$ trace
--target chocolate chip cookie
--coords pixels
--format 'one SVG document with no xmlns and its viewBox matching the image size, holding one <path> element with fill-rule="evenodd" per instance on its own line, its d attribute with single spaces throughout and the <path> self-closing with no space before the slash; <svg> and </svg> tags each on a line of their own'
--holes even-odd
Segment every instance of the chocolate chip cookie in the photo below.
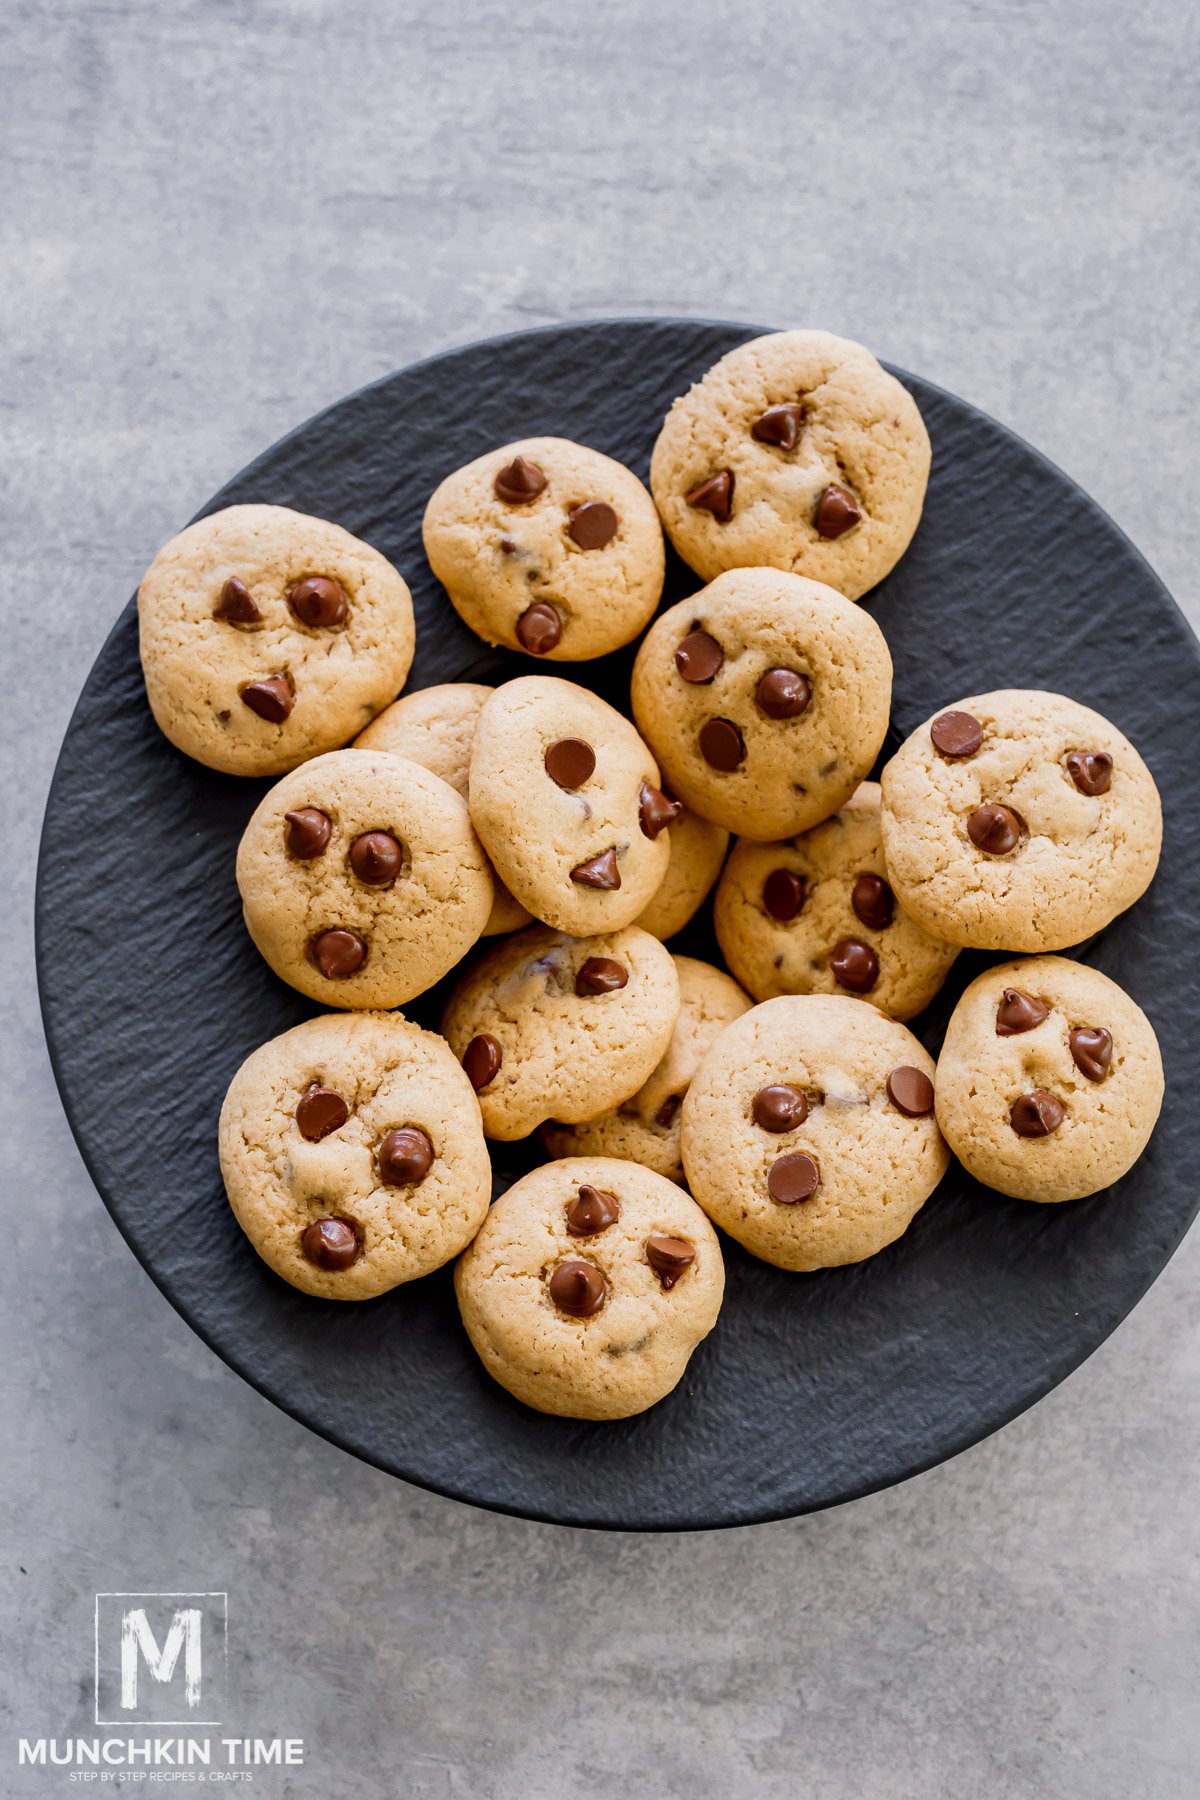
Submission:
<svg viewBox="0 0 1200 1800">
<path fill-rule="evenodd" d="M 423 531 L 428 561 L 464 622 L 485 641 L 556 662 L 598 657 L 631 641 L 646 624 L 661 598 L 665 547 L 651 496 L 631 472 L 607 456 L 564 439 L 545 437 L 509 444 L 484 455 L 443 480 L 426 508 Z"/>
<path fill-rule="evenodd" d="M 937 1120 L 952 1150 L 975 1178 L 1007 1195 L 1032 1201 L 1055 1202 L 1084 1197 L 1111 1186 L 1132 1167 L 1147 1145 L 1159 1114 L 1165 1086 L 1156 1035 L 1146 1015 L 1116 983 L 1093 968 L 1058 956 L 1041 956 L 994 966 L 967 986 L 950 1020 L 937 1068 Z"/>
<path fill-rule="evenodd" d="M 638 651 L 632 681 L 633 713 L 672 793 L 705 818 L 757 841 L 774 841 L 807 829 L 841 806 L 869 771 L 886 735 L 893 668 L 885 639 L 869 614 L 815 581 L 769 569 L 737 569 L 659 616 Z"/>
<path fill-rule="evenodd" d="M 464 682 L 437 685 L 408 693 L 388 707 L 355 739 L 354 748 L 381 750 L 406 757 L 424 766 L 467 799 L 470 752 L 480 711 L 495 690 L 482 684 Z M 508 933 L 530 923 L 530 913 L 515 900 L 493 870 L 496 896 L 483 936 Z"/>
<path fill-rule="evenodd" d="M 785 842 L 767 845 L 739 839 L 725 868 L 713 905 L 717 935 L 730 969 L 758 1001 L 784 994 L 837 993 L 865 996 L 889 1016 L 905 1021 L 921 1011 L 937 994 L 959 950 L 929 935 L 899 905 L 888 881 L 880 831 L 880 788 L 875 782 L 864 782 L 841 808 L 818 826 Z"/>
<path fill-rule="evenodd" d="M 1104 926 L 1143 894 L 1157 868 L 1162 836 L 1161 806 L 1153 777 L 1132 744 L 1103 716 L 1065 696 L 1034 690 L 1002 690 L 957 702 L 917 727 L 882 773 L 882 833 L 890 883 L 904 907 L 927 932 L 962 946 L 1035 952 L 1073 946 Z"/>
<path fill-rule="evenodd" d="M 255 944 L 277 975 L 310 998 L 338 1008 L 384 1008 L 400 1005 L 429 988 L 459 960 L 481 935 L 493 902 L 492 876 L 461 796 L 427 769 L 391 753 L 350 750 L 329 753 L 290 773 L 270 789 L 250 819 L 238 850 L 237 875 L 247 927 Z"/>
<path fill-rule="evenodd" d="M 666 1054 L 641 1089 L 620 1106 L 589 1121 L 573 1125 L 553 1122 L 541 1127 L 541 1138 L 551 1156 L 609 1155 L 637 1162 L 676 1182 L 684 1181 L 680 1144 L 680 1110 L 685 1093 L 698 1066 L 724 1027 L 749 1009 L 752 1002 L 729 976 L 705 962 L 679 955 L 674 960 L 679 982 L 680 1010 Z"/>
<path fill-rule="evenodd" d="M 702 818 L 677 802 L 679 813 L 672 818 L 669 831 L 670 851 L 666 874 L 656 893 L 634 922 L 663 941 L 670 939 L 690 922 L 714 886 L 725 859 L 731 834 L 723 827 Z"/>
<path fill-rule="evenodd" d="M 522 1402 L 543 1412 L 581 1419 L 617 1419 L 640 1413 L 667 1395 L 679 1382 L 697 1345 L 716 1324 L 724 1289 L 724 1267 L 716 1234 L 700 1209 L 679 1187 L 642 1166 L 598 1156 L 551 1162 L 523 1177 L 496 1202 L 477 1237 L 456 1266 L 455 1283 L 463 1324 L 488 1373 Z"/>
<path fill-rule="evenodd" d="M 679 1010 L 679 982 L 671 955 L 654 937 L 634 927 L 581 940 L 538 926 L 497 943 L 461 980 L 447 1007 L 441 1028 L 478 1094 L 487 1136 L 504 1141 L 523 1138 L 549 1117 L 572 1123 L 591 1118 L 628 1099 L 647 1079 L 665 1054 Z"/>
<path fill-rule="evenodd" d="M 222 1108 L 219 1131 L 220 1160 L 230 1205 L 256 1251 L 279 1276 L 308 1293 L 331 1299 L 364 1300 L 443 1266 L 470 1242 L 488 1212 L 492 1175 L 477 1104 L 468 1079 L 443 1041 L 394 1013 L 327 1014 L 307 1021 L 257 1049 L 234 1076 Z"/>
<path fill-rule="evenodd" d="M 726 1027 L 694 1076 L 682 1108 L 682 1153 L 689 1188 L 711 1218 L 752 1253 L 783 1268 L 806 1271 L 861 1261 L 900 1236 L 937 1185 L 949 1161 L 934 1115 L 934 1062 L 913 1034 L 866 1002 L 845 996 L 815 995 L 769 999 Z"/>
<path fill-rule="evenodd" d="M 658 891 L 669 865 L 669 826 L 680 809 L 660 791 L 657 765 L 632 725 L 596 695 L 569 681 L 542 674 L 512 680 L 493 692 L 480 712 L 471 750 L 469 796 L 472 819 L 497 871 L 515 897 L 535 918 L 578 937 L 630 925 Z"/>
<path fill-rule="evenodd" d="M 928 433 L 911 394 L 860 345 L 825 332 L 796 330 L 762 336 L 729 352 L 671 408 L 655 446 L 650 482 L 665 528 L 683 559 L 706 581 L 731 568 L 766 565 L 811 577 L 856 600 L 885 577 L 906 550 L 921 516 L 931 457 Z"/>
<path fill-rule="evenodd" d="M 142 581 L 138 598 L 141 656 L 149 703 L 162 731 L 178 749 L 209 767 L 238 775 L 275 775 L 345 743 L 401 690 L 415 648 L 412 600 L 404 580 L 382 555 L 338 526 L 282 507 L 243 504 L 217 512 L 189 526 L 160 551 Z"/>
</svg>

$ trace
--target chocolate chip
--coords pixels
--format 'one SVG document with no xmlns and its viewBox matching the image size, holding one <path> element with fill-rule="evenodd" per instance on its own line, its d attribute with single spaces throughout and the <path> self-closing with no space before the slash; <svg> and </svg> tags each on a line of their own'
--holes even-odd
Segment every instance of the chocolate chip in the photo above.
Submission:
<svg viewBox="0 0 1200 1800">
<path fill-rule="evenodd" d="M 615 535 L 618 529 L 618 517 L 612 506 L 602 501 L 591 501 L 571 508 L 569 512 L 568 536 L 583 550 L 593 550 L 605 547 Z"/>
<path fill-rule="evenodd" d="M 1019 816 L 1011 809 L 1003 805 L 989 803 L 976 808 L 968 818 L 967 829 L 972 842 L 979 848 L 992 855 L 1007 855 L 1015 849 L 1020 840 L 1021 824 Z"/>
<path fill-rule="evenodd" d="M 1017 1135 L 1028 1138 L 1039 1138 L 1047 1136 L 1059 1127 L 1065 1115 L 1065 1108 L 1057 1097 L 1043 1090 L 1035 1090 L 1017 1098 L 1010 1110 L 1010 1122 Z"/>
<path fill-rule="evenodd" d="M 1106 752 L 1072 752 L 1066 756 L 1066 766 L 1077 789 L 1088 796 L 1097 796 L 1109 791 L 1114 759 Z"/>
<path fill-rule="evenodd" d="M 867 993 L 874 987 L 879 975 L 879 962 L 875 951 L 861 940 L 843 939 L 836 944 L 830 958 L 830 967 L 838 984 L 854 993 Z"/>
<path fill-rule="evenodd" d="M 1113 1048 L 1113 1038 L 1106 1028 L 1099 1027 L 1079 1027 L 1071 1030 L 1067 1036 L 1072 1057 L 1076 1065 L 1086 1078 L 1095 1083 L 1103 1080 L 1109 1069 Z"/>
<path fill-rule="evenodd" d="M 367 944 L 359 934 L 349 929 L 339 927 L 326 929 L 315 935 L 310 944 L 310 956 L 320 972 L 328 979 L 345 979 L 356 973 L 363 965 L 367 956 Z"/>
<path fill-rule="evenodd" d="M 650 784 L 642 783 L 639 790 L 639 821 L 642 832 L 649 839 L 653 840 L 680 817 L 683 811 L 682 803 L 672 799 Z"/>
<path fill-rule="evenodd" d="M 752 1114 L 756 1124 L 770 1133 L 782 1133 L 793 1129 L 804 1123 L 808 1114 L 808 1100 L 803 1092 L 785 1084 L 772 1084 L 764 1087 L 757 1092 L 752 1103 Z"/>
<path fill-rule="evenodd" d="M 699 628 L 688 633 L 677 646 L 675 653 L 675 663 L 680 676 L 688 683 L 706 685 L 711 682 L 723 664 L 724 654 L 722 647 L 711 635 Z"/>
<path fill-rule="evenodd" d="M 619 1201 L 613 1193 L 585 1184 L 580 1186 L 577 1197 L 566 1209 L 566 1221 L 568 1234 L 574 1237 L 594 1236 L 605 1230 L 618 1220 L 620 1213 Z"/>
<path fill-rule="evenodd" d="M 285 813 L 285 821 L 288 828 L 285 834 L 285 846 L 290 855 L 300 860 L 311 860 L 323 853 L 327 846 L 332 832 L 332 821 L 322 810 L 312 807 L 306 807 Z"/>
<path fill-rule="evenodd" d="M 757 705 L 764 714 L 775 721 L 801 716 L 810 704 L 812 690 L 808 678 L 797 672 L 784 669 L 771 669 L 764 674 L 757 685 L 755 697 Z"/>
<path fill-rule="evenodd" d="M 507 535 L 503 535 L 499 540 L 499 547 L 502 553 L 507 556 L 513 555 L 518 553 L 518 546 L 514 539 Z"/>
<path fill-rule="evenodd" d="M 594 748 L 584 740 L 576 738 L 564 738 L 551 744 L 544 753 L 544 766 L 548 775 L 563 790 L 574 790 L 583 785 L 593 774 L 597 762 Z"/>
<path fill-rule="evenodd" d="M 682 1103 L 682 1095 L 669 1095 L 660 1105 L 655 1114 L 655 1123 L 664 1129 L 670 1127 Z"/>
<path fill-rule="evenodd" d="M 394 1186 L 414 1185 L 424 1179 L 432 1165 L 435 1153 L 431 1140 L 423 1129 L 416 1127 L 404 1127 L 390 1131 L 381 1142 L 377 1154 L 380 1177 L 385 1185 Z"/>
<path fill-rule="evenodd" d="M 562 623 L 559 613 L 553 605 L 545 602 L 536 602 L 527 608 L 521 615 L 516 624 L 516 635 L 523 648 L 534 655 L 545 655 L 559 644 L 562 636 Z"/>
<path fill-rule="evenodd" d="M 294 704 L 294 697 L 290 683 L 285 675 L 276 674 L 248 684 L 241 689 L 241 699 L 250 710 L 269 723 L 282 724 L 289 716 Z"/>
<path fill-rule="evenodd" d="M 708 510 L 719 523 L 726 523 L 731 516 L 735 479 L 733 471 L 723 470 L 705 480 L 685 496 L 687 505 L 695 509 Z"/>
<path fill-rule="evenodd" d="M 862 515 L 855 496 L 846 488 L 837 484 L 830 484 L 822 492 L 817 502 L 814 517 L 815 528 L 822 538 L 833 539 L 840 537 L 860 521 Z"/>
<path fill-rule="evenodd" d="M 583 1318 L 594 1315 L 603 1303 L 607 1289 L 605 1280 L 600 1270 L 592 1264 L 581 1261 L 567 1261 L 557 1266 L 549 1278 L 548 1287 L 550 1298 L 559 1310 L 571 1316 Z"/>
<path fill-rule="evenodd" d="M 721 772 L 733 772 L 745 758 L 745 746 L 741 731 L 732 721 L 719 717 L 705 722 L 699 733 L 699 747 L 708 765 Z"/>
<path fill-rule="evenodd" d="M 771 917 L 781 922 L 788 922 L 797 916 L 805 903 L 807 886 L 805 878 L 788 869 L 777 868 L 768 875 L 763 885 L 762 898 L 764 907 Z"/>
<path fill-rule="evenodd" d="M 569 876 L 573 882 L 593 889 L 616 890 L 622 885 L 614 847 L 572 868 Z"/>
<path fill-rule="evenodd" d="M 311 628 L 328 628 L 343 623 L 348 613 L 348 600 L 345 591 L 337 581 L 320 576 L 307 578 L 292 587 L 287 596 L 289 607 L 300 621 Z"/>
<path fill-rule="evenodd" d="M 870 929 L 882 931 L 890 925 L 894 910 L 894 895 L 887 881 L 876 873 L 864 872 L 855 879 L 851 895 L 852 909 L 861 922 Z"/>
<path fill-rule="evenodd" d="M 810 1198 L 816 1190 L 820 1179 L 819 1166 L 814 1158 L 804 1153 L 791 1153 L 776 1160 L 768 1171 L 767 1184 L 771 1197 L 779 1203 L 789 1205 L 797 1204 Z"/>
<path fill-rule="evenodd" d="M 1050 1012 L 1046 1004 L 1021 990 L 1006 987 L 997 1008 L 995 1030 L 998 1036 L 1016 1035 L 1034 1028 L 1044 1021 Z"/>
<path fill-rule="evenodd" d="M 575 994 L 581 997 L 591 997 L 623 989 L 628 982 L 628 971 L 622 963 L 611 958 L 596 956 L 587 958 L 577 973 L 575 980 Z"/>
<path fill-rule="evenodd" d="M 792 450 L 798 441 L 804 417 L 804 407 L 801 403 L 791 402 L 771 406 L 759 417 L 751 428 L 751 436 L 757 441 L 775 446 L 788 451 Z"/>
<path fill-rule="evenodd" d="M 897 1109 L 907 1117 L 920 1117 L 932 1113 L 934 1106 L 934 1086 L 928 1075 L 914 1066 L 902 1065 L 892 1070 L 887 1079 L 886 1088 L 889 1097 Z"/>
<path fill-rule="evenodd" d="M 471 1039 L 463 1053 L 462 1066 L 476 1092 L 482 1091 L 498 1074 L 502 1061 L 502 1049 L 496 1039 L 488 1034 L 479 1034 Z"/>
<path fill-rule="evenodd" d="M 519 455 L 499 470 L 494 479 L 494 491 L 497 497 L 508 504 L 517 505 L 529 503 L 538 497 L 546 487 L 546 477 L 540 466 Z"/>
<path fill-rule="evenodd" d="M 383 887 L 392 885 L 401 871 L 404 857 L 403 845 L 390 833 L 382 830 L 373 830 L 360 835 L 353 840 L 349 852 L 350 865 L 357 879 L 368 886 Z"/>
<path fill-rule="evenodd" d="M 646 1239 L 646 1251 L 647 1261 L 656 1274 L 664 1291 L 670 1291 L 684 1273 L 695 1261 L 696 1253 L 694 1246 L 688 1241 L 677 1237 L 665 1235 L 652 1235 Z"/>
<path fill-rule="evenodd" d="M 317 1142 L 345 1124 L 349 1116 L 349 1106 L 340 1094 L 314 1080 L 303 1093 L 295 1112 L 295 1119 L 302 1136 L 310 1142 Z"/>
<path fill-rule="evenodd" d="M 305 1229 L 300 1240 L 303 1253 L 310 1262 L 327 1271 L 340 1272 L 350 1267 L 359 1257 L 361 1246 L 353 1221 L 345 1218 L 325 1218 L 311 1222 Z"/>
<path fill-rule="evenodd" d="M 958 759 L 973 756 L 982 745 L 984 733 L 981 723 L 972 715 L 964 711 L 950 710 L 936 717 L 930 724 L 930 736 L 936 750 L 945 758 Z"/>
<path fill-rule="evenodd" d="M 213 613 L 214 618 L 233 624 L 253 624 L 261 621 L 262 613 L 244 584 L 234 576 L 225 582 Z"/>
</svg>

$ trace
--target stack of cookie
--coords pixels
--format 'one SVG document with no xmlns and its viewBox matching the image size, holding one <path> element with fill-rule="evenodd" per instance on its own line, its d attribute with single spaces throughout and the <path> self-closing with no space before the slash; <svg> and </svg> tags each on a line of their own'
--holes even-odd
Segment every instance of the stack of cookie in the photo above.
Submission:
<svg viewBox="0 0 1200 1800">
<path fill-rule="evenodd" d="M 810 1271 L 868 1258 L 902 1234 L 956 1155 L 981 1182 L 1030 1201 L 1074 1199 L 1115 1183 L 1145 1147 L 1162 1101 L 1162 1066 L 1149 1020 L 1111 980 L 1055 953 L 1090 936 L 1141 896 L 1157 866 L 1162 824 L 1155 784 L 1134 747 L 1097 712 L 1052 693 L 1007 690 L 948 703 L 870 780 L 888 728 L 893 665 L 881 630 L 857 602 L 902 556 L 921 517 L 931 448 L 913 397 L 861 347 L 821 332 L 782 332 L 739 347 L 672 407 L 653 452 L 650 495 L 630 471 L 595 451 L 549 436 L 497 448 L 443 481 L 425 511 L 426 554 L 459 614 L 487 642 L 554 664 L 588 661 L 638 637 L 628 718 L 578 682 L 535 671 L 493 687 L 455 683 L 399 697 L 415 647 L 411 595 L 387 560 L 337 527 L 270 505 L 234 507 L 191 526 L 158 555 L 139 592 L 143 663 L 154 717 L 180 750 L 227 773 L 280 776 L 248 822 L 236 865 L 248 933 L 275 973 L 328 1011 L 261 1047 L 235 1076 L 222 1113 L 219 1150 L 230 1203 L 259 1254 L 287 1281 L 322 1298 L 366 1299 L 457 1259 L 456 1288 L 468 1336 L 491 1374 L 534 1408 L 604 1419 L 637 1413 L 673 1389 L 719 1312 L 725 1278 L 716 1226 L 783 1269 Z M 934 998 L 962 947 L 1021 954 L 973 980 L 954 1009 L 937 1065 L 906 1024 Z M 492 1204 L 488 1141 L 536 1135 L 550 1158 Z M 665 948 L 714 890 L 714 928 L 728 971 Z M 665 529 L 705 587 L 661 614 Z M 393 1011 L 424 994 L 472 953 L 432 1033 Z"/>
</svg>

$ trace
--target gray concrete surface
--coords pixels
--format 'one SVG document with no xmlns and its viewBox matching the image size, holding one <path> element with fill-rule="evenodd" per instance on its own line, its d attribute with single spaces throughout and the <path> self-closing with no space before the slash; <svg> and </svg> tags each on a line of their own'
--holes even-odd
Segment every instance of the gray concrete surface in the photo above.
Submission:
<svg viewBox="0 0 1200 1800">
<path fill-rule="evenodd" d="M 836 1514 L 741 1532 L 672 1539 L 589 1535 L 496 1518 L 406 1488 L 318 1442 L 238 1382 L 188 1331 L 127 1253 L 91 1188 L 64 1124 L 42 1046 L 29 946 L 35 842 L 53 759 L 75 695 L 112 619 L 157 545 L 250 454 L 342 392 L 442 345 L 539 321 L 646 310 L 831 324 L 969 398 L 1028 436 L 1100 499 L 1200 619 L 1194 465 L 1197 413 L 1197 9 L 1178 0 L 817 5 L 455 0 L 436 6 L 331 0 L 5 1 L 0 413 L 3 436 L 5 970 L 0 1145 L 5 1167 L 0 1358 L 4 1424 L 0 1577 L 5 1597 L 0 1792 L 58 1793 L 66 1778 L 14 1769 L 15 1733 L 73 1733 L 90 1719 L 91 1599 L 97 1588 L 230 1590 L 232 1718 L 249 1732 L 305 1734 L 306 1767 L 257 1782 L 262 1795 L 554 1798 L 573 1794 L 985 1800 L 1173 1800 L 1200 1792 L 1198 1428 L 1200 1424 L 1200 1248 L 1194 1236 L 1114 1340 L 1035 1412 L 948 1467 Z"/>
</svg>

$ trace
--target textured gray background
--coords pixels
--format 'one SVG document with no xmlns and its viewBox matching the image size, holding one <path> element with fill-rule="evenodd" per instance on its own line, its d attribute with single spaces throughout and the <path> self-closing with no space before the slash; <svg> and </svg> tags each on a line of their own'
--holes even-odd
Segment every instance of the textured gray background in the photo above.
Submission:
<svg viewBox="0 0 1200 1800">
<path fill-rule="evenodd" d="M 58 1777 L 15 1774 L 13 1734 L 87 1729 L 92 1593 L 103 1588 L 231 1590 L 233 1723 L 310 1739 L 308 1767 L 258 1784 L 269 1795 L 555 1797 L 572 1793 L 948 1800 L 1174 1800 L 1200 1791 L 1197 1450 L 1200 1415 L 1200 1246 L 1194 1236 L 1117 1337 L 1035 1412 L 949 1466 L 834 1515 L 689 1538 L 603 1537 L 494 1518 L 404 1487 L 312 1438 L 227 1373 L 160 1298 L 111 1227 L 67 1135 L 41 1042 L 29 947 L 35 843 L 53 759 L 75 695 L 112 619 L 156 548 L 240 463 L 319 405 L 444 344 L 533 323 L 619 312 L 679 312 L 833 326 L 969 398 L 1035 442 L 1090 490 L 1137 541 L 1197 621 L 1200 535 L 1189 482 L 1197 412 L 1197 8 L 1180 0 L 809 5 L 767 0 L 396 4 L 4 0 L 2 374 L 5 713 L 1 791 L 6 975 L 0 1137 L 5 1172 L 0 1357 L 5 1426 L 0 1494 L 5 1633 L 0 1791 L 61 1792 Z M 147 1144 L 172 1189 L 171 1145 Z"/>
</svg>

